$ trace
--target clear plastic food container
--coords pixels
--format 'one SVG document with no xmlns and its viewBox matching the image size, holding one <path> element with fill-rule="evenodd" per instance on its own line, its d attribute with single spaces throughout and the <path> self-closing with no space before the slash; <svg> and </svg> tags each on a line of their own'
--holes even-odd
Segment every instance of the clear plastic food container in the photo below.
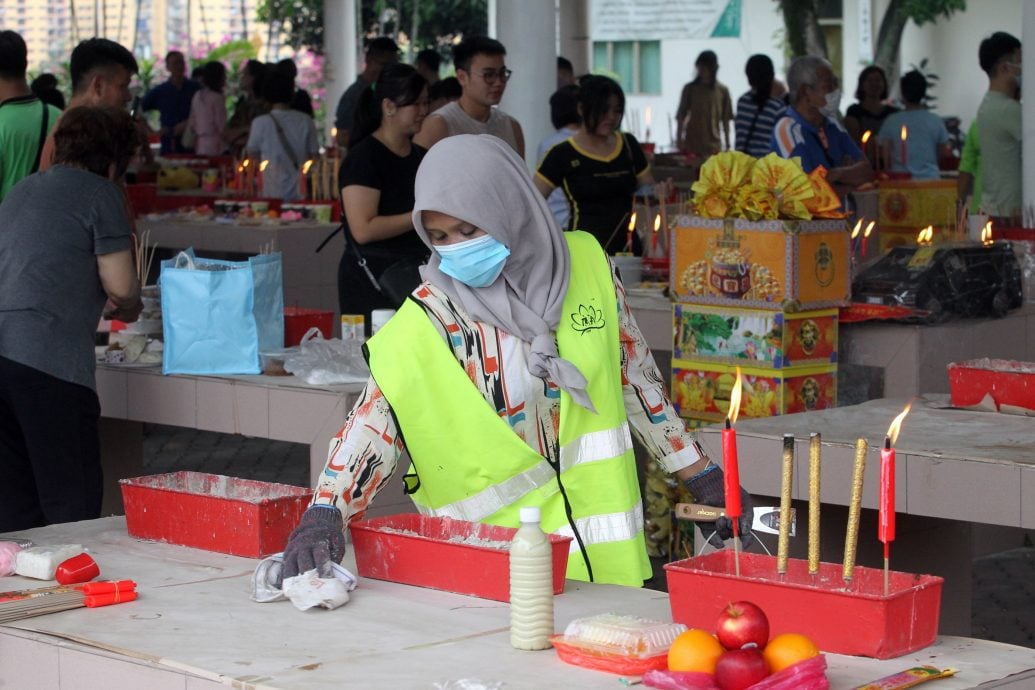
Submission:
<svg viewBox="0 0 1035 690">
<path fill-rule="evenodd" d="M 584 618 L 575 619 L 567 626 L 563 638 L 563 643 L 598 652 L 634 658 L 645 658 L 665 654 L 677 636 L 688 629 L 684 624 L 652 620 L 634 616 L 606 613 Z"/>
</svg>

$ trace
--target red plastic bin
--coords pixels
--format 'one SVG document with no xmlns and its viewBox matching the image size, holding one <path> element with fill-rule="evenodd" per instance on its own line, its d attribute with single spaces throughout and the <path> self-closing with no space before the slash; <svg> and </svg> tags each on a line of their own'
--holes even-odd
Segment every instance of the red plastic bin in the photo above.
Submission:
<svg viewBox="0 0 1035 690">
<path fill-rule="evenodd" d="M 325 339 L 330 339 L 333 335 L 334 312 L 296 307 L 284 307 L 284 347 L 291 347 L 299 345 L 303 336 L 312 327 L 317 327 Z"/>
<path fill-rule="evenodd" d="M 399 514 L 354 522 L 350 526 L 359 576 L 442 590 L 509 603 L 509 546 L 517 529 L 415 514 Z M 553 582 L 555 595 L 563 593 L 571 537 L 550 534 L 553 553 Z"/>
<path fill-rule="evenodd" d="M 984 358 L 950 363 L 948 367 L 951 401 L 954 406 L 965 407 L 976 405 L 989 393 L 999 409 L 1003 404 L 1035 410 L 1035 362 L 1030 362 Z"/>
<path fill-rule="evenodd" d="M 731 601 L 748 600 L 761 607 L 769 618 L 771 635 L 794 632 L 806 635 L 824 652 L 888 659 L 897 657 L 930 645 L 937 636 L 943 578 L 891 571 L 888 596 L 883 595 L 883 570 L 856 566 L 850 586 L 843 582 L 841 564 L 821 563 L 816 581 L 808 572 L 808 561 L 789 558 L 787 574 L 780 579 L 776 571 L 776 559 L 772 556 L 741 552 L 740 557 L 740 577 L 736 576 L 733 549 L 724 550 L 665 565 L 673 620 L 691 627 L 711 629 L 720 611 Z"/>
<path fill-rule="evenodd" d="M 260 558 L 282 551 L 290 533 L 298 523 L 310 502 L 312 491 L 307 488 L 196 472 L 182 471 L 120 480 L 129 534 L 138 538 L 187 546 L 245 557 Z"/>
</svg>

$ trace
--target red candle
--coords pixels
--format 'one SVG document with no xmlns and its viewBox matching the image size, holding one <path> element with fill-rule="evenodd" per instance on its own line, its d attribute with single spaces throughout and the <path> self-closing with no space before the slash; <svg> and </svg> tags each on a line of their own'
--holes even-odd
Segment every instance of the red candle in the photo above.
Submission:
<svg viewBox="0 0 1035 690">
<path fill-rule="evenodd" d="M 879 540 L 884 544 L 886 551 L 889 545 L 895 538 L 895 464 L 896 452 L 892 446 L 890 437 L 886 437 L 884 447 L 881 451 L 881 462 L 879 508 Z"/>
<path fill-rule="evenodd" d="M 736 434 L 733 425 L 738 417 L 742 391 L 741 369 L 737 366 L 737 375 L 731 392 L 730 407 L 722 434 L 724 476 L 725 510 L 727 517 L 731 518 L 733 522 L 734 537 L 739 536 L 739 519 L 742 514 Z"/>
<path fill-rule="evenodd" d="M 908 172 L 908 165 L 907 142 L 908 131 L 906 125 L 902 125 L 901 129 L 900 138 L 901 163 L 905 171 Z"/>
<path fill-rule="evenodd" d="M 308 159 L 303 165 L 300 172 L 299 185 L 299 194 L 302 200 L 305 200 L 308 195 L 308 173 L 313 163 L 313 159 Z"/>
</svg>

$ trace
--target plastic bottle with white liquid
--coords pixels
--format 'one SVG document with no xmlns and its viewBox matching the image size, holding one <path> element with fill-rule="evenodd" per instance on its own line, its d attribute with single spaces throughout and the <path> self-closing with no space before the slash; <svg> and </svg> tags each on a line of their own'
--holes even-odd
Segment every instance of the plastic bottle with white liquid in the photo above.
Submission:
<svg viewBox="0 0 1035 690">
<path fill-rule="evenodd" d="M 515 649 L 530 650 L 540 650 L 552 647 L 549 638 L 554 632 L 552 549 L 550 541 L 540 526 L 540 510 L 537 506 L 520 508 L 520 526 L 511 544 L 510 557 L 511 644 Z"/>
</svg>

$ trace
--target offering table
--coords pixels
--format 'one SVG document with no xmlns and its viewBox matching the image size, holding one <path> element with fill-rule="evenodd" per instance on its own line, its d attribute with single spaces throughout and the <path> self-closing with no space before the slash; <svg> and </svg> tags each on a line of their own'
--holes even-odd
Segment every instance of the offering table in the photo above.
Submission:
<svg viewBox="0 0 1035 690">
<path fill-rule="evenodd" d="M 896 445 L 898 534 L 891 551 L 892 570 L 944 576 L 940 633 L 969 635 L 971 615 L 971 571 L 973 558 L 1022 544 L 1021 531 L 1035 528 L 1035 420 L 1019 416 L 948 409 L 948 395 L 929 395 L 914 401 Z M 737 426 L 742 487 L 756 496 L 755 505 L 779 505 L 779 496 L 783 434 L 794 434 L 796 441 L 793 498 L 807 500 L 809 493 L 808 441 L 810 432 L 822 434 L 822 516 L 821 560 L 842 563 L 846 520 L 852 482 L 855 441 L 861 437 L 870 442 L 863 491 L 858 564 L 882 567 L 881 546 L 877 540 L 877 514 L 879 482 L 879 451 L 891 420 L 905 407 L 906 399 L 880 399 L 854 406 L 760 419 L 739 419 Z M 722 455 L 719 427 L 705 427 L 698 433 L 704 450 L 717 461 Z M 806 542 L 806 504 L 798 503 L 798 537 L 792 540 L 792 555 L 802 557 Z M 765 540 L 775 553 L 775 538 Z"/>
<path fill-rule="evenodd" d="M 344 237 L 340 232 L 328 242 L 318 254 L 315 250 L 335 228 L 336 224 L 306 222 L 247 224 L 217 222 L 208 220 L 191 221 L 166 218 L 150 219 L 144 216 L 137 221 L 138 232 L 150 231 L 149 242 L 157 247 L 178 251 L 192 246 L 203 257 L 209 252 L 255 255 L 271 246 L 283 254 L 284 305 L 338 312 L 337 269 L 344 247 Z M 339 333 L 337 319 L 335 319 L 335 333 Z M 152 268 L 156 277 L 158 267 Z"/>
<path fill-rule="evenodd" d="M 103 577 L 137 581 L 138 601 L 97 609 L 76 609 L 0 626 L 0 686 L 46 690 L 105 687 L 195 690 L 231 686 L 241 688 L 434 688 L 434 684 L 462 678 L 505 682 L 504 688 L 619 688 L 618 676 L 566 665 L 552 651 L 522 652 L 509 645 L 509 606 L 504 603 L 363 578 L 348 604 L 334 611 L 297 612 L 290 603 L 255 604 L 249 600 L 251 574 L 258 561 L 166 544 L 140 542 L 128 536 L 123 517 L 44 527 L 19 533 L 40 543 L 82 543 L 100 563 Z M 979 640 L 943 636 L 931 647 L 896 659 L 884 661 L 828 654 L 830 687 L 842 690 L 921 664 L 960 669 L 958 676 L 937 681 L 937 690 L 958 690 L 1021 673 L 998 688 L 1031 688 L 1035 650 Z M 561 632 L 571 619 L 608 611 L 670 621 L 668 595 L 651 590 L 567 581 L 564 594 L 555 597 L 555 625 Z M 20 577 L 0 578 L 0 590 L 32 586 L 32 582 Z M 355 572 L 351 548 L 343 564 Z"/>
</svg>

